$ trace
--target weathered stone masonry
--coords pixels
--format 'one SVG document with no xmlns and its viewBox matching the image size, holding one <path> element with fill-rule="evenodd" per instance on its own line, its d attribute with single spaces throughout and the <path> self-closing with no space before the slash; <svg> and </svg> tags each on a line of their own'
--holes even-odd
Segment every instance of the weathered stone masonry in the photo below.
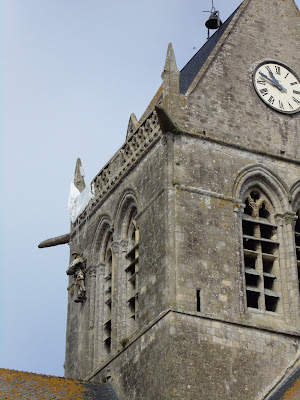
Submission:
<svg viewBox="0 0 300 400">
<path fill-rule="evenodd" d="M 100 382 L 109 379 L 121 400 L 216 399 L 263 399 L 279 379 L 299 361 L 299 312 L 300 226 L 300 140 L 299 113 L 291 115 L 279 113 L 262 102 L 253 88 L 252 74 L 256 66 L 265 59 L 280 60 L 299 72 L 300 39 L 299 11 L 292 0 L 245 0 L 240 7 L 184 68 L 178 71 L 173 50 L 169 44 L 161 86 L 140 121 L 131 115 L 125 144 L 92 180 L 96 195 L 72 227 L 69 238 L 70 252 L 78 251 L 86 261 L 85 281 L 87 301 L 78 304 L 73 301 L 76 295 L 72 276 L 69 283 L 69 293 L 65 373 L 67 377 L 84 379 Z"/>
</svg>

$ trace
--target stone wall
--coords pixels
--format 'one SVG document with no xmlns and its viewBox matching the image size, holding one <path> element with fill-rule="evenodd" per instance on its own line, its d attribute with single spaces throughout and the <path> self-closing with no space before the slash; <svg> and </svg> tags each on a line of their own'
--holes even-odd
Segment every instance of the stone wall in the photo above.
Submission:
<svg viewBox="0 0 300 400">
<path fill-rule="evenodd" d="M 294 361 L 297 355 L 299 340 L 292 336 L 275 334 L 269 331 L 232 324 L 208 318 L 199 314 L 169 311 L 125 349 L 118 354 L 111 362 L 104 365 L 92 378 L 96 382 L 104 381 L 109 376 L 110 381 L 121 400 L 141 399 L 146 400 L 186 399 L 195 400 L 220 400 L 235 399 L 239 400 L 260 399 L 265 390 L 290 363 Z"/>
<path fill-rule="evenodd" d="M 228 36 L 220 41 L 217 53 L 213 52 L 210 59 L 209 69 L 206 64 L 202 69 L 186 94 L 186 101 L 182 109 L 181 119 L 180 123 L 184 129 L 194 132 L 205 131 L 209 136 L 250 148 L 276 154 L 283 154 L 300 159 L 300 148 L 299 113 L 292 116 L 276 112 L 262 102 L 257 95 L 253 86 L 252 74 L 257 64 L 263 61 L 272 59 L 281 61 L 288 65 L 296 71 L 299 67 L 299 56 L 300 50 L 299 33 L 300 25 L 299 11 L 292 0 L 282 1 L 270 1 L 252 0 L 242 5 L 244 11 L 236 23 L 234 18 L 230 26 L 234 25 Z"/>
</svg>

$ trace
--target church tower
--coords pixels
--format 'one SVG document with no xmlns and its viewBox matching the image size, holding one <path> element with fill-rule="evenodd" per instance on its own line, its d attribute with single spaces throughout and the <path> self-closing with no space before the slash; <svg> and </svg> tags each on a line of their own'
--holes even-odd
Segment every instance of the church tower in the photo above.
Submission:
<svg viewBox="0 0 300 400">
<path fill-rule="evenodd" d="M 299 365 L 299 345 L 300 195 L 300 14 L 294 0 L 245 0 L 180 72 L 177 67 L 173 47 L 169 44 L 161 85 L 141 119 L 131 115 L 125 143 L 85 189 L 83 183 L 73 204 L 73 220 L 71 233 L 62 237 L 69 243 L 72 266 L 68 290 L 69 296 L 65 371 L 66 377 L 102 382 L 108 379 L 121 400 L 185 399 L 202 400 L 263 399 L 285 373 Z"/>
</svg>

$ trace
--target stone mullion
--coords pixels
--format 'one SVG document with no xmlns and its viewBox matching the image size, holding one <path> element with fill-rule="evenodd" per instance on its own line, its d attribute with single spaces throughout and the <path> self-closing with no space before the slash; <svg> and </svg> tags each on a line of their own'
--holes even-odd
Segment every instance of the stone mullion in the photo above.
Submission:
<svg viewBox="0 0 300 400">
<path fill-rule="evenodd" d="M 287 259 L 288 255 L 285 248 L 287 244 L 286 240 L 284 225 L 284 219 L 283 215 L 279 215 L 277 214 L 275 218 L 276 223 L 277 227 L 277 239 L 280 244 L 278 249 L 277 256 L 276 274 L 279 278 L 279 282 L 278 286 L 275 284 L 278 293 L 280 297 L 279 300 L 279 312 L 283 315 L 286 320 L 290 320 L 290 306 L 288 297 L 287 282 L 287 267 L 288 263 Z"/>
<path fill-rule="evenodd" d="M 256 250 L 258 253 L 256 261 L 256 270 L 260 277 L 259 283 L 258 284 L 258 288 L 260 291 L 260 295 L 258 301 L 258 308 L 261 310 L 265 310 L 265 299 L 264 286 L 263 271 L 263 267 L 262 248 L 261 242 L 260 240 L 257 244 Z M 259 232 L 260 234 L 260 229 Z"/>
<path fill-rule="evenodd" d="M 127 240 L 120 241 L 114 241 L 112 244 L 112 248 L 114 256 L 114 282 L 112 292 L 113 317 L 112 326 L 112 348 L 114 351 L 118 349 L 120 341 L 126 336 L 126 317 L 127 313 L 126 304 L 127 301 L 126 296 L 126 282 L 125 261 L 125 257 L 127 250 Z M 118 305 L 116 308 L 116 304 Z"/>
<path fill-rule="evenodd" d="M 239 265 L 238 271 L 239 293 L 240 293 L 239 300 L 239 310 L 241 315 L 243 315 L 247 308 L 247 304 L 246 297 L 247 299 L 246 290 L 245 267 L 244 257 L 243 240 L 243 236 L 242 219 L 244 212 L 245 204 L 241 203 L 236 203 L 234 210 L 234 231 L 238 232 L 238 236 L 239 240 L 237 241 L 236 250 L 236 254 L 238 254 L 238 261 L 237 265 Z"/>
<path fill-rule="evenodd" d="M 299 297 L 298 282 L 298 278 L 297 261 L 295 255 L 295 234 L 294 230 L 295 222 L 297 217 L 294 212 L 290 212 L 285 214 L 283 218 L 281 218 L 282 222 L 281 226 L 283 239 L 284 261 L 285 259 L 286 264 L 284 269 L 285 273 L 282 273 L 282 279 L 284 306 L 284 315 L 288 317 L 288 322 L 292 322 L 294 323 L 299 320 L 298 312 L 299 302 Z"/>
</svg>

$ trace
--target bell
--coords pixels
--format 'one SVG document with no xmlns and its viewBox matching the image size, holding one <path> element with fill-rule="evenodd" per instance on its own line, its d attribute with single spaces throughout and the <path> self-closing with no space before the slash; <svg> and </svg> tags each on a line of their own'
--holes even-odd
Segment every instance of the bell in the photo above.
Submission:
<svg viewBox="0 0 300 400">
<path fill-rule="evenodd" d="M 222 25 L 222 21 L 220 20 L 218 11 L 216 11 L 211 14 L 209 18 L 206 22 L 205 25 L 208 29 L 212 29 L 213 30 L 217 29 Z"/>
</svg>

